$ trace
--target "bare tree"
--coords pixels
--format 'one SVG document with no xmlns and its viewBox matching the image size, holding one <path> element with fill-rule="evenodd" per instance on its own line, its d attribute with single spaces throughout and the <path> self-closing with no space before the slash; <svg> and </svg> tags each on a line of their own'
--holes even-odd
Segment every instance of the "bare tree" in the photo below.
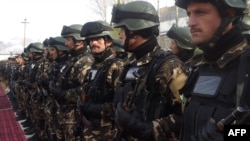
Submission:
<svg viewBox="0 0 250 141">
<path fill-rule="evenodd" d="M 91 3 L 91 7 L 95 13 L 101 17 L 101 21 L 102 20 L 106 21 L 107 19 L 106 14 L 107 16 L 107 7 L 110 6 L 112 6 L 115 2 L 116 4 L 116 0 L 92 0 Z"/>
<path fill-rule="evenodd" d="M 110 5 L 111 6 L 115 5 L 119 3 L 119 4 L 123 4 L 134 0 L 92 0 L 91 3 L 91 7 L 96 14 L 99 15 L 100 15 L 101 19 L 105 21 L 107 21 L 107 9 Z"/>
</svg>

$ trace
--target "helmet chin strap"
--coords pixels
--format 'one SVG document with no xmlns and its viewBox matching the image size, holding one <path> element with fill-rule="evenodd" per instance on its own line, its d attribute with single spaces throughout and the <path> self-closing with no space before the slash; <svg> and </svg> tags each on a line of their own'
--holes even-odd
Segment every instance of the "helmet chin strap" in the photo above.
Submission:
<svg viewBox="0 0 250 141">
<path fill-rule="evenodd" d="M 220 38 L 223 34 L 223 33 L 228 25 L 234 20 L 234 18 L 227 17 L 223 18 L 221 23 L 214 35 L 211 39 L 204 43 L 200 45 L 197 46 L 202 50 L 205 51 L 209 50 L 209 49 L 214 47 L 216 43 Z"/>
<path fill-rule="evenodd" d="M 132 52 L 132 50 L 129 50 L 128 46 L 129 48 L 129 41 L 131 38 L 131 36 L 132 38 L 134 34 L 130 34 L 130 31 L 126 28 L 125 27 L 125 32 L 126 38 L 124 46 L 124 50 L 127 52 Z"/>
</svg>

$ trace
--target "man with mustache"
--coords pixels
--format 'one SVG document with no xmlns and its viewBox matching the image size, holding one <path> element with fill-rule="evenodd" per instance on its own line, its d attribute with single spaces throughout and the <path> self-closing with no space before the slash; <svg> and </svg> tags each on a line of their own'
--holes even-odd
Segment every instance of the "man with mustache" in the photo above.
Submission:
<svg viewBox="0 0 250 141">
<path fill-rule="evenodd" d="M 189 19 L 188 24 L 192 37 L 192 41 L 203 51 L 203 55 L 198 63 L 193 66 L 195 69 L 189 78 L 183 90 L 184 96 L 190 98 L 185 107 L 184 112 L 184 119 L 182 132 L 180 138 L 181 141 L 223 141 L 223 131 L 219 131 L 216 123 L 232 114 L 233 110 L 239 105 L 242 109 L 249 107 L 249 96 L 245 95 L 249 92 L 249 84 L 244 83 L 248 81 L 244 74 L 249 72 L 248 67 L 242 67 L 248 64 L 241 64 L 242 62 L 249 63 L 249 52 L 247 47 L 247 43 L 240 29 L 237 25 L 243 18 L 246 5 L 243 0 L 177 0 L 176 3 L 178 7 L 186 9 Z M 242 91 L 237 86 L 238 82 L 242 80 Z M 242 69 L 241 73 L 238 72 Z M 242 97 L 238 99 L 237 97 Z"/>
</svg>

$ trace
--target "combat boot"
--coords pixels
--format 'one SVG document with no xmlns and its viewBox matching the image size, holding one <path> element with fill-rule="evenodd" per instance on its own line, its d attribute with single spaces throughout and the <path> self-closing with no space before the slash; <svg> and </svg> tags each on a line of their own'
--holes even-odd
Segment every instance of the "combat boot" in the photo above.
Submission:
<svg viewBox="0 0 250 141">
<path fill-rule="evenodd" d="M 31 122 L 27 120 L 26 120 L 20 124 L 24 127 L 31 127 L 33 125 L 32 122 Z"/>
<path fill-rule="evenodd" d="M 18 112 L 16 113 L 17 117 L 16 115 L 16 120 L 19 120 L 17 121 L 22 120 L 26 119 L 26 114 L 22 112 Z"/>
<path fill-rule="evenodd" d="M 29 117 L 28 116 L 24 122 L 21 122 L 21 125 L 24 126 L 28 126 L 32 125 L 32 123 Z"/>
<path fill-rule="evenodd" d="M 26 116 L 22 114 L 23 115 L 18 115 L 16 118 L 17 121 L 24 120 L 26 119 Z"/>
<path fill-rule="evenodd" d="M 25 136 L 26 135 L 30 135 L 35 133 L 35 129 L 32 127 L 28 127 L 30 128 L 24 129 Z"/>
<path fill-rule="evenodd" d="M 33 135 L 33 136 L 28 138 L 27 141 L 40 141 L 39 136 L 38 138 L 37 134 Z"/>
</svg>

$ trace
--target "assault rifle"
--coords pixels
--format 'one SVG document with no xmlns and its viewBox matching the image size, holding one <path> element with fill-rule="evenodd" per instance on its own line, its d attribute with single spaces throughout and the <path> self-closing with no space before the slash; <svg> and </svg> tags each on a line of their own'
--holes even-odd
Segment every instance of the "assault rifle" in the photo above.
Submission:
<svg viewBox="0 0 250 141">
<path fill-rule="evenodd" d="M 145 78 L 144 78 L 142 83 L 140 84 L 137 82 L 139 81 L 141 76 L 136 72 L 139 70 L 135 70 L 132 74 L 135 80 L 132 80 L 134 81 L 128 83 L 129 86 L 125 88 L 129 90 L 130 90 L 127 94 L 127 95 L 124 102 L 122 104 L 122 108 L 126 111 L 130 113 L 135 109 L 134 102 L 135 96 L 137 91 L 141 89 L 142 88 L 138 86 L 144 86 L 146 84 L 147 76 L 147 74 Z M 117 123 L 116 122 L 116 127 L 117 127 L 116 131 L 117 131 L 115 135 L 115 141 L 125 141 L 129 140 L 124 132 L 124 129 Z M 128 72 L 126 73 L 129 73 L 129 69 Z"/>
<path fill-rule="evenodd" d="M 223 119 L 222 119 L 218 122 L 217 123 L 217 127 L 219 131 L 223 132 L 224 130 L 224 125 L 236 125 L 244 123 L 247 117 L 250 117 L 250 110 L 246 108 L 239 106 L 230 114 L 230 115 Z"/>
<path fill-rule="evenodd" d="M 86 81 L 83 85 L 83 90 L 80 96 L 81 100 L 84 102 L 88 101 L 87 100 L 87 98 L 86 93 L 87 93 L 89 89 L 92 76 L 92 75 L 91 71 L 87 77 L 87 83 Z M 80 109 L 80 124 L 87 127 L 88 128 L 92 127 L 91 126 L 91 123 L 90 122 L 85 116 Z"/>
<path fill-rule="evenodd" d="M 70 61 L 66 63 L 66 65 L 62 68 L 60 69 L 64 71 L 60 72 L 59 71 L 60 75 L 58 75 L 58 77 L 53 79 L 53 85 L 57 87 L 62 87 L 63 80 L 64 80 L 66 75 L 72 67 L 74 65 L 74 61 Z M 59 107 L 60 109 L 60 105 L 58 101 L 52 93 L 53 100 L 55 103 L 58 109 Z"/>
</svg>

